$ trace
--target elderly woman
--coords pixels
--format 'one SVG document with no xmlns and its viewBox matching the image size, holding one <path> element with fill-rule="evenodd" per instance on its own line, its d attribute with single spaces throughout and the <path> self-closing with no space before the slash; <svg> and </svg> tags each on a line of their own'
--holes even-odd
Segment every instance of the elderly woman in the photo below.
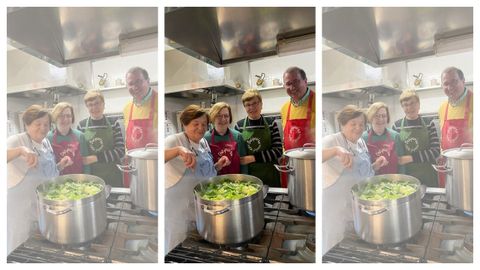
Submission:
<svg viewBox="0 0 480 270">
<path fill-rule="evenodd" d="M 322 162 L 323 176 L 322 221 L 323 219 L 322 236 L 323 242 L 322 252 L 325 253 L 343 239 L 344 230 L 347 222 L 352 220 L 352 213 L 350 205 L 351 195 L 350 191 L 353 185 L 365 179 L 374 175 L 374 171 L 379 169 L 387 164 L 385 157 L 381 156 L 372 164 L 371 159 L 366 144 L 362 138 L 367 118 L 364 111 L 353 105 L 347 105 L 338 115 L 341 131 L 323 138 Z"/>
<path fill-rule="evenodd" d="M 213 155 L 214 161 L 217 162 L 223 156 L 227 157 L 230 162 L 230 164 L 218 172 L 219 175 L 228 174 L 248 174 L 248 167 L 245 165 L 241 165 L 241 158 L 246 156 L 246 147 L 241 133 L 233 129 L 230 129 L 229 126 L 232 122 L 232 114 L 230 106 L 224 102 L 218 102 L 210 108 L 210 117 L 213 122 L 214 128 L 206 133 L 204 137 L 208 142 Z"/>
<path fill-rule="evenodd" d="M 196 105 L 190 105 L 180 114 L 180 119 L 185 131 L 168 136 L 165 140 L 165 235 L 165 252 L 167 253 L 186 238 L 189 223 L 195 220 L 193 201 L 193 190 L 196 185 L 202 181 L 217 175 L 217 171 L 228 165 L 229 161 L 227 157 L 222 157 L 215 164 L 207 141 L 203 138 L 209 123 L 209 118 L 207 112 L 203 109 Z"/>
<path fill-rule="evenodd" d="M 125 148 L 121 128 L 118 122 L 113 119 L 109 118 L 104 115 L 105 101 L 103 96 L 100 91 L 88 91 L 84 97 L 84 102 L 90 115 L 89 117 L 79 122 L 77 129 L 83 133 L 88 147 L 88 156 L 84 158 L 84 164 L 90 164 L 91 168 L 91 174 L 95 175 L 103 179 L 109 185 L 116 187 L 123 187 L 123 175 L 116 166 L 125 154 Z"/>
<path fill-rule="evenodd" d="M 390 121 L 390 115 L 389 110 L 386 104 L 382 102 L 376 102 L 370 106 L 367 112 L 367 119 L 371 125 L 371 129 L 363 133 L 362 138 L 367 143 L 367 147 L 370 154 L 371 160 L 376 160 L 379 156 L 384 156 L 389 164 L 376 171 L 376 174 L 395 174 L 404 172 L 398 167 L 400 167 L 398 163 L 399 157 L 403 155 L 403 144 L 400 139 L 399 133 L 387 127 L 387 125 Z"/>
<path fill-rule="evenodd" d="M 411 90 L 406 90 L 400 96 L 400 103 L 405 113 L 405 117 L 396 121 L 393 126 L 394 131 L 399 132 L 401 141 L 404 146 L 405 152 L 405 156 L 399 158 L 399 163 L 404 165 L 406 174 L 416 177 L 423 184 L 430 187 L 438 187 L 438 179 L 437 174 L 430 164 L 435 164 L 440 152 L 440 146 L 436 128 L 434 122 L 419 115 L 420 103 L 419 98 L 415 91 Z"/>
<path fill-rule="evenodd" d="M 50 129 L 51 121 L 51 116 L 47 110 L 38 105 L 31 105 L 25 112 L 22 117 L 23 121 L 26 126 L 26 132 L 11 136 L 7 139 L 8 157 L 7 173 L 8 185 L 8 202 L 7 200 L 8 214 L 7 237 L 8 253 L 10 253 L 18 246 L 28 239 L 32 225 L 36 219 L 36 197 L 35 190 L 38 185 L 45 181 L 58 176 L 60 171 L 73 163 L 67 155 L 56 163 L 54 154 L 50 142 L 45 138 Z"/>
<path fill-rule="evenodd" d="M 56 128 L 48 133 L 47 137 L 52 146 L 57 162 L 66 156 L 69 156 L 73 162 L 72 166 L 66 168 L 60 172 L 61 175 L 68 174 L 90 174 L 90 168 L 88 165 L 84 165 L 83 160 L 84 157 L 88 156 L 88 148 L 83 133 L 77 130 L 73 130 L 71 127 L 75 120 L 74 115 L 73 107 L 70 103 L 64 102 L 59 102 L 54 108 L 52 112 L 53 121 L 55 122 Z"/>
<path fill-rule="evenodd" d="M 282 155 L 282 143 L 279 130 L 277 124 L 272 117 L 264 117 L 261 113 L 263 104 L 261 94 L 256 90 L 247 90 L 242 97 L 242 103 L 247 113 L 247 117 L 238 121 L 234 128 L 240 132 L 246 144 L 246 156 L 241 158 L 241 163 L 248 166 L 248 173 L 261 179 L 263 183 L 273 187 L 280 187 L 280 177 L 278 172 L 274 167 L 274 165 Z"/>
</svg>

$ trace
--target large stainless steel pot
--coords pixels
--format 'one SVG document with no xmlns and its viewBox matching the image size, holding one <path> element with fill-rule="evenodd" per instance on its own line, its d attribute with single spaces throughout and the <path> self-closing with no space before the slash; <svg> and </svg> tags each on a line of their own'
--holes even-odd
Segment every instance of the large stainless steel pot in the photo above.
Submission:
<svg viewBox="0 0 480 270">
<path fill-rule="evenodd" d="M 127 156 L 132 162 L 128 165 L 116 165 L 121 171 L 130 173 L 131 179 L 130 185 L 131 193 L 131 197 L 133 204 L 143 209 L 151 211 L 158 211 L 158 192 L 157 188 L 158 184 L 158 174 L 157 170 L 158 164 L 158 148 L 156 144 L 148 144 L 143 148 L 139 148 L 130 150 L 127 152 Z"/>
<path fill-rule="evenodd" d="M 81 174 L 71 174 L 57 177 L 50 181 L 43 183 L 37 187 L 36 191 L 38 203 L 39 223 L 40 232 L 49 241 L 60 244 L 71 245 L 84 243 L 93 240 L 105 230 L 107 224 L 106 205 L 106 196 L 105 182 L 97 176 Z M 103 187 L 102 191 L 92 196 L 77 200 L 56 201 L 45 199 L 42 194 L 44 193 L 50 184 L 55 183 L 59 184 L 64 182 L 68 179 L 78 182 L 95 182 L 101 184 Z"/>
<path fill-rule="evenodd" d="M 448 203 L 452 206 L 456 208 L 471 212 L 473 212 L 473 149 L 472 144 L 462 144 L 460 148 L 454 148 L 443 151 L 442 154 L 446 159 L 446 163 L 443 165 L 433 165 L 435 170 L 442 173 L 446 173 L 446 198 Z"/>
<path fill-rule="evenodd" d="M 355 231 L 360 238 L 367 242 L 375 244 L 393 244 L 402 242 L 407 240 L 416 234 L 422 228 L 421 197 L 422 199 L 421 182 L 416 178 L 411 176 L 398 174 L 385 174 L 368 178 L 363 182 L 352 187 L 352 203 Z M 358 191 L 363 189 L 367 183 L 376 183 L 383 179 L 387 179 L 391 181 L 408 181 L 417 184 L 417 190 L 408 196 L 394 200 L 369 201 L 360 199 L 358 195 Z"/>
<path fill-rule="evenodd" d="M 304 147 L 288 150 L 283 154 L 288 157 L 288 164 L 284 166 L 276 165 L 275 166 L 278 171 L 288 173 L 288 188 L 289 200 L 291 204 L 301 209 L 309 211 L 315 211 L 315 144 L 305 144 Z"/>
<path fill-rule="evenodd" d="M 210 201 L 202 199 L 199 192 L 202 190 L 203 185 L 213 182 L 218 182 L 226 178 L 230 179 L 237 182 L 253 182 L 262 186 L 263 184 L 261 180 L 254 176 L 238 174 L 228 174 L 210 178 L 208 181 L 196 185 L 194 189 L 195 208 L 196 216 L 196 224 L 198 233 L 206 240 L 213 243 L 229 245 L 243 243 L 253 238 L 262 231 L 264 224 L 264 209 L 263 200 L 265 191 L 260 190 L 251 196 L 236 200 Z"/>
</svg>

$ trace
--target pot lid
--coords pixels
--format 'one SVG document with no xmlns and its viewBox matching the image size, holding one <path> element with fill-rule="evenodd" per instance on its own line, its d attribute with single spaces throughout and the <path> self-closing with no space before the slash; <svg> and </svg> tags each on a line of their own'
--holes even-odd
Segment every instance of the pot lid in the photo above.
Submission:
<svg viewBox="0 0 480 270">
<path fill-rule="evenodd" d="M 290 150 L 287 150 L 284 154 L 284 155 L 289 157 L 290 158 L 304 159 L 313 160 L 315 159 L 315 147 L 303 147 L 299 148 L 295 148 Z"/>
<path fill-rule="evenodd" d="M 156 146 L 152 146 L 147 144 L 147 146 L 140 148 L 133 149 L 128 151 L 127 154 L 129 157 L 141 159 L 156 160 L 158 159 L 158 147 Z"/>
<path fill-rule="evenodd" d="M 473 148 L 471 147 L 461 147 L 459 148 L 454 148 L 443 151 L 442 155 L 448 158 L 461 159 L 473 160 Z"/>
</svg>

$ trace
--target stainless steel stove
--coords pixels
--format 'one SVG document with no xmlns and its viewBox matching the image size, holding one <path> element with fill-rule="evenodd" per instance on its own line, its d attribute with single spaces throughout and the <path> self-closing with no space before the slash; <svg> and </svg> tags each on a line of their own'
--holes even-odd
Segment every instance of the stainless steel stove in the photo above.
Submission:
<svg viewBox="0 0 480 270">
<path fill-rule="evenodd" d="M 223 246 L 210 243 L 204 240 L 195 230 L 190 232 L 185 240 L 165 256 L 165 262 L 174 263 L 190 263 L 194 262 L 213 263 L 221 262 L 230 263 L 238 262 L 241 263 L 300 263 L 302 262 L 311 263 L 315 262 L 315 217 L 311 213 L 307 213 L 293 207 L 289 204 L 287 189 L 277 188 L 270 188 L 267 196 L 264 201 L 265 202 L 264 213 L 265 225 L 263 230 L 259 235 L 249 242 L 238 246 Z"/>
<path fill-rule="evenodd" d="M 346 232 L 343 240 L 323 256 L 322 261 L 325 263 L 352 263 L 356 262 L 363 263 L 383 262 L 392 263 L 436 263 L 473 263 L 473 217 L 467 213 L 460 210 L 451 208 L 447 203 L 444 193 L 444 189 L 432 189 L 428 188 L 427 193 L 422 200 L 422 209 L 423 225 L 421 231 L 411 239 L 403 243 L 396 245 L 384 245 L 380 246 L 367 243 L 362 240 L 355 234 L 352 222 Z"/>
<path fill-rule="evenodd" d="M 79 246 L 68 246 L 56 244 L 48 241 L 37 231 L 24 243 L 11 253 L 7 258 L 7 263 L 86 263 L 90 262 L 95 263 L 158 263 L 158 221 L 157 217 L 141 209 L 137 209 L 132 205 L 129 194 L 129 189 L 119 188 L 112 188 L 111 194 L 107 200 L 107 229 L 99 236 L 89 243 Z"/>
</svg>

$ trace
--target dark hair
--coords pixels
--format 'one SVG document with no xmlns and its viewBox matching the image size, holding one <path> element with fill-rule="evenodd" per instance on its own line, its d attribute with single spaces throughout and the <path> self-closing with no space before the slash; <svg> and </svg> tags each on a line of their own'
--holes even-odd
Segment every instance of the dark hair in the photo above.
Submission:
<svg viewBox="0 0 480 270">
<path fill-rule="evenodd" d="M 288 74 L 291 73 L 295 72 L 301 76 L 302 80 L 307 80 L 306 74 L 304 70 L 298 67 L 294 66 L 293 67 L 289 67 L 284 73 L 284 75 L 288 73 Z"/>
<path fill-rule="evenodd" d="M 209 116 L 206 110 L 197 105 L 188 105 L 182 112 L 180 116 L 180 120 L 183 125 L 185 126 L 189 124 L 193 120 L 201 117 L 205 115 L 207 118 L 207 126 L 210 122 Z"/>
<path fill-rule="evenodd" d="M 465 80 L 464 75 L 464 74 L 461 70 L 457 68 L 452 66 L 453 67 L 449 67 L 445 69 L 444 70 L 441 74 L 441 79 L 443 76 L 443 74 L 450 73 L 450 72 L 455 71 L 457 74 L 459 78 L 460 79 L 464 81 Z"/>
<path fill-rule="evenodd" d="M 342 126 L 346 125 L 349 120 L 362 116 L 364 117 L 365 125 L 367 122 L 367 117 L 363 109 L 361 109 L 354 105 L 346 105 L 339 114 L 337 118 L 339 124 Z"/>
<path fill-rule="evenodd" d="M 47 114 L 49 119 L 50 124 L 52 121 L 52 117 L 48 110 L 39 105 L 31 105 L 31 106 L 27 108 L 27 110 L 23 113 L 22 118 L 23 121 L 26 126 L 28 126 L 35 120 L 43 117 Z"/>
<path fill-rule="evenodd" d="M 150 81 L 149 76 L 147 71 L 144 69 L 140 67 L 133 67 L 129 69 L 126 74 L 127 75 L 131 73 L 141 73 L 144 79 L 148 81 L 149 83 Z"/>
</svg>

